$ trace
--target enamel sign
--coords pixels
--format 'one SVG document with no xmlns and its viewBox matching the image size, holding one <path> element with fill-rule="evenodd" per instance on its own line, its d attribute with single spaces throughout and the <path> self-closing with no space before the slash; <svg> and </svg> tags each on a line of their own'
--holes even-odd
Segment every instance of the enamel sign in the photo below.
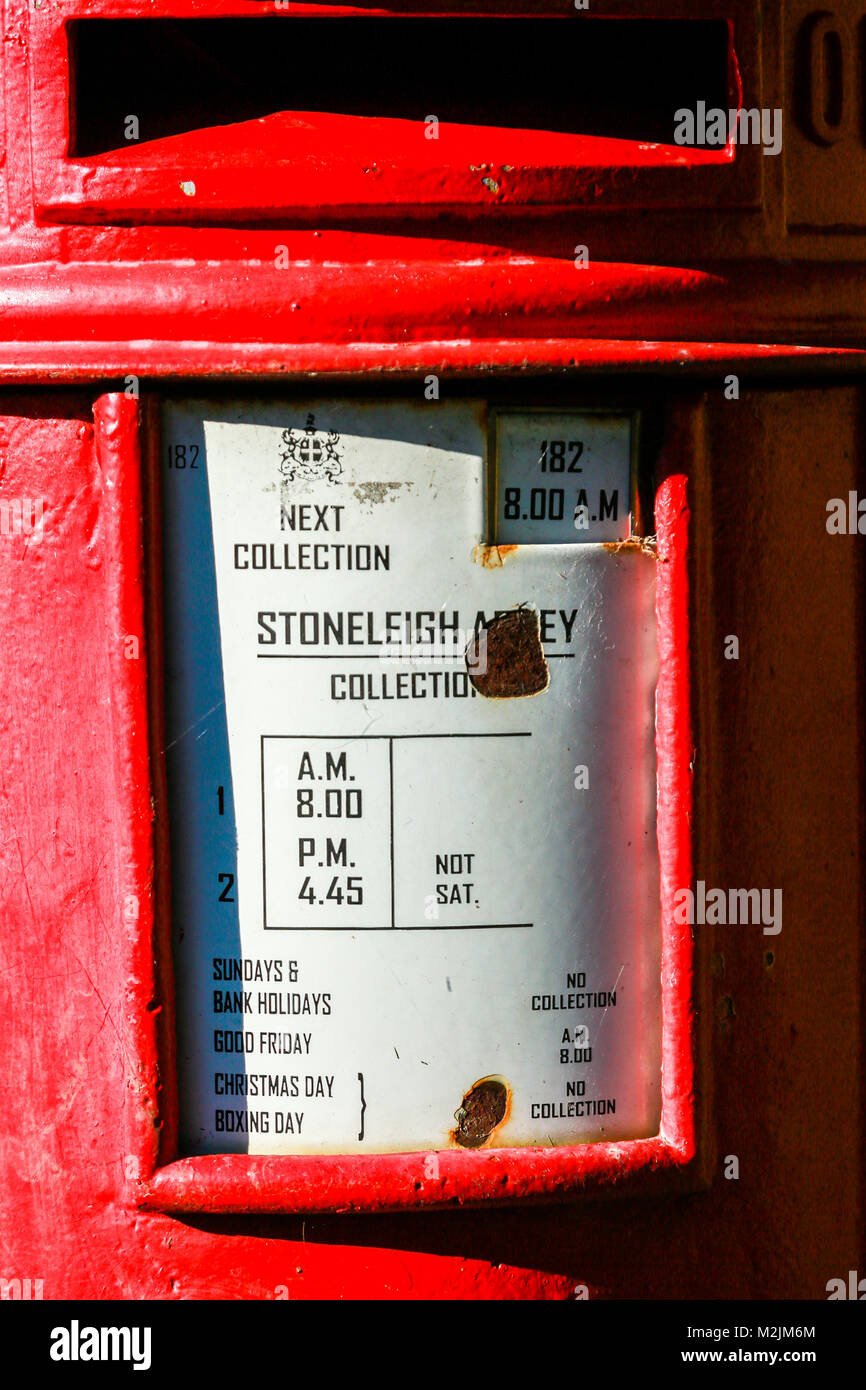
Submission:
<svg viewBox="0 0 866 1390">
<path fill-rule="evenodd" d="M 654 1135 L 660 1115 L 660 940 L 654 800 L 655 560 L 637 547 L 616 547 L 629 530 L 633 421 L 626 415 L 573 411 L 488 411 L 485 402 L 318 400 L 167 403 L 162 447 L 167 724 L 181 1128 L 183 1151 L 328 1154 L 568 1144 Z"/>
</svg>

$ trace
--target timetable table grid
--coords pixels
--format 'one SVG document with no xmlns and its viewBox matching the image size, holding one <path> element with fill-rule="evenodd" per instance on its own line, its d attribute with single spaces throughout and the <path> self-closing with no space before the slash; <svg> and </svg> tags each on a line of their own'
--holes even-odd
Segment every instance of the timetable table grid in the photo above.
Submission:
<svg viewBox="0 0 866 1390">
<path fill-rule="evenodd" d="M 429 742 L 512 740 L 532 738 L 531 731 L 358 735 L 299 735 L 265 734 L 260 735 L 263 922 L 264 930 L 337 931 L 393 931 L 516 930 L 533 928 L 533 921 L 443 921 L 436 918 L 415 924 L 400 920 L 397 883 L 401 859 L 399 830 L 395 838 L 395 809 L 400 792 L 400 759 L 395 757 L 395 745 Z M 374 890 L 382 891 L 382 877 L 386 883 L 385 910 L 374 915 L 388 920 L 335 922 L 273 920 L 294 914 L 285 913 L 285 882 L 289 875 L 285 860 L 275 867 L 273 819 L 288 814 L 289 803 L 294 805 L 293 826 L 286 838 L 287 848 L 293 839 L 295 826 L 303 832 L 307 820 L 317 827 L 321 820 L 338 827 L 337 834 L 362 820 L 363 788 L 348 785 L 356 776 L 347 772 L 349 753 L 363 750 L 363 757 L 369 758 L 368 744 L 382 751 L 379 778 L 388 798 L 385 814 L 377 807 L 375 824 L 386 827 L 387 846 L 380 831 L 372 850 L 377 881 Z M 356 867 L 356 862 L 348 859 L 345 837 L 336 845 L 328 834 L 325 851 L 316 850 L 317 836 L 297 835 L 299 867 L 295 877 L 302 875 L 305 858 L 313 858 L 315 868 Z M 327 908 L 331 897 L 339 894 L 338 908 L 362 907 L 361 875 L 344 876 L 349 887 L 346 892 L 338 884 L 341 874 L 334 874 L 326 897 L 318 896 L 307 873 L 297 899 Z M 270 756 L 273 745 L 296 744 L 299 771 L 276 786 Z M 340 785 L 325 786 L 323 799 L 314 800 L 320 784 L 332 780 Z M 330 798 L 337 798 L 338 813 L 330 813 Z M 283 898 L 280 909 L 273 911 L 274 896 Z M 320 852 L 328 856 L 328 865 L 314 857 Z M 326 766 L 327 773 L 315 771 L 316 766 Z M 356 900 L 343 901 L 353 892 Z M 278 877 L 283 888 L 274 888 Z M 288 798 L 295 791 L 295 803 Z M 288 770 L 278 766 L 278 774 Z"/>
</svg>

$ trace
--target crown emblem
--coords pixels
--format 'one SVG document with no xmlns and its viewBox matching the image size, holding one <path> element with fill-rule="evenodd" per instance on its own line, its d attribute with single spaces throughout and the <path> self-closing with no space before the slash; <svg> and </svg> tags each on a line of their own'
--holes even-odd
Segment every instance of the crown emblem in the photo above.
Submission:
<svg viewBox="0 0 866 1390">
<path fill-rule="evenodd" d="M 336 481 L 342 473 L 341 456 L 338 448 L 340 437 L 336 430 L 322 431 L 316 428 L 314 415 L 309 412 L 304 429 L 293 428 L 285 430 L 282 435 L 282 444 L 280 470 L 287 481 L 299 479 Z"/>
</svg>

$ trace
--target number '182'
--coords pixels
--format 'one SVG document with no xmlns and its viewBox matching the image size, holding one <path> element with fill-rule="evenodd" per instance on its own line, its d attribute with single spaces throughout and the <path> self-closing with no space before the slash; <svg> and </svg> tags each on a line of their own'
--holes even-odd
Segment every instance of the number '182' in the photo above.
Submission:
<svg viewBox="0 0 866 1390">
<path fill-rule="evenodd" d="M 579 473 L 583 471 L 578 465 L 578 461 L 582 455 L 585 445 L 580 441 L 567 441 L 560 439 L 542 441 L 539 458 L 540 471 Z"/>
</svg>

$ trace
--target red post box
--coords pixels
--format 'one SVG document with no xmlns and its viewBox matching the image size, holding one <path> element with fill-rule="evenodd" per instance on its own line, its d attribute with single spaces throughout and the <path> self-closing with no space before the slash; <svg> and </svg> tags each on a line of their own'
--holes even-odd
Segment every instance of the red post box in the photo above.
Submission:
<svg viewBox="0 0 866 1390">
<path fill-rule="evenodd" d="M 78 1298 L 825 1298 L 857 1265 L 863 1091 L 854 1066 L 860 1002 L 860 666 L 864 196 L 859 63 L 863 7 L 708 0 L 698 17 L 682 0 L 405 6 L 270 5 L 253 0 L 73 0 L 61 6 L 6 6 L 0 411 L 6 1039 L 4 1296 Z"/>
</svg>

